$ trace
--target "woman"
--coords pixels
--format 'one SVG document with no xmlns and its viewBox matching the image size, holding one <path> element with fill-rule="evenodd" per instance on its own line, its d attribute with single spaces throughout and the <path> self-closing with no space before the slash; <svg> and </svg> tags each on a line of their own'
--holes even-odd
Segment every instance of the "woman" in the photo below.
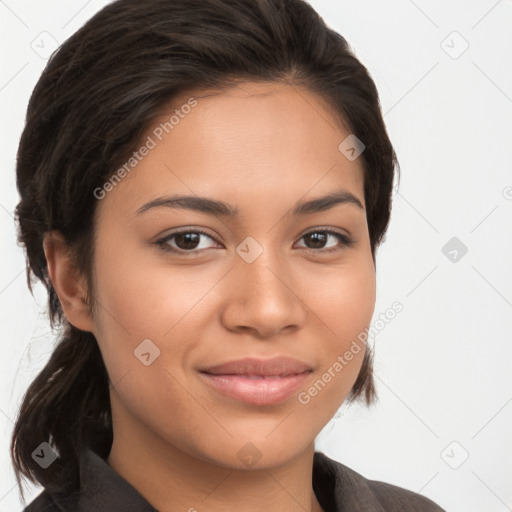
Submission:
<svg viewBox="0 0 512 512">
<path fill-rule="evenodd" d="M 47 286 L 52 323 L 63 323 L 62 335 L 48 363 L 27 391 L 13 434 L 12 451 L 16 473 L 46 488 L 25 510 L 32 511 L 264 510 L 269 511 L 441 511 L 427 498 L 389 484 L 369 480 L 314 449 L 314 439 L 345 400 L 374 400 L 371 354 L 363 342 L 375 305 L 375 254 L 388 225 L 396 157 L 385 129 L 374 82 L 340 35 L 327 28 L 313 9 L 302 0 L 116 0 L 94 16 L 53 55 L 31 96 L 17 161 L 19 239 L 27 249 L 28 269 Z"/>
</svg>

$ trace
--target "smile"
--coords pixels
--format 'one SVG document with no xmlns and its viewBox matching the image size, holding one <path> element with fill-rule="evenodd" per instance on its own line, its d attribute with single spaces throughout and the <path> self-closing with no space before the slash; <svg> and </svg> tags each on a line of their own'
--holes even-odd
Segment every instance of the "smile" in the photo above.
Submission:
<svg viewBox="0 0 512 512">
<path fill-rule="evenodd" d="M 211 386 L 225 395 L 240 401 L 256 405 L 272 405 L 281 403 L 298 391 L 310 372 L 305 372 L 300 374 L 284 376 L 224 375 L 215 375 L 204 373 L 201 374 L 206 382 Z"/>
</svg>

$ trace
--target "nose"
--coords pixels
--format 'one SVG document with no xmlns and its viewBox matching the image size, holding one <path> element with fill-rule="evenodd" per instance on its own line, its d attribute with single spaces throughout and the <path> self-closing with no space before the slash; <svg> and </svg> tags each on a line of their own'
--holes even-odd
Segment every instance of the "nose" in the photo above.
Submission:
<svg viewBox="0 0 512 512">
<path fill-rule="evenodd" d="M 289 263 L 277 257 L 274 252 L 265 248 L 260 256 L 250 263 L 237 256 L 233 269 L 229 274 L 229 280 L 227 284 L 226 300 L 222 313 L 222 322 L 227 329 L 236 332 L 248 332 L 258 338 L 265 339 L 296 330 L 303 326 L 307 315 L 307 307 L 302 296 L 304 292 L 300 287 L 300 278 Z"/>
</svg>

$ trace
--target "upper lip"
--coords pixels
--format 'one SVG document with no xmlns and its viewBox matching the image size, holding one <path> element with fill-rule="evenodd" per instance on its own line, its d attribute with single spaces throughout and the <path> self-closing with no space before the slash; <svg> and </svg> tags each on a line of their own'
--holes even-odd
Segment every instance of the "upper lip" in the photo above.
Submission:
<svg viewBox="0 0 512 512">
<path fill-rule="evenodd" d="M 302 362 L 292 358 L 286 357 L 275 357 L 270 359 L 265 359 L 247 358 L 231 361 L 210 367 L 202 371 L 209 374 L 216 375 L 237 375 L 260 376 L 284 376 L 300 374 L 313 370 L 310 366 Z"/>
</svg>

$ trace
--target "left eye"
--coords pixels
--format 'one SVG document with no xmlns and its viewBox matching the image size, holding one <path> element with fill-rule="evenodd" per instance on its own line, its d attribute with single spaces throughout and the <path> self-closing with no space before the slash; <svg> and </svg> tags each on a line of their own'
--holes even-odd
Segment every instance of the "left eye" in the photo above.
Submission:
<svg viewBox="0 0 512 512">
<path fill-rule="evenodd" d="M 354 243 L 352 239 L 349 236 L 330 229 L 323 229 L 319 230 L 311 231 L 302 236 L 301 239 L 306 239 L 312 242 L 313 247 L 307 247 L 307 249 L 324 249 L 323 253 L 324 252 L 329 252 L 341 249 L 340 246 L 336 247 L 336 244 L 332 245 L 326 250 L 323 246 L 329 238 L 333 238 L 337 239 L 341 247 L 351 247 Z"/>
<path fill-rule="evenodd" d="M 191 254 L 203 251 L 213 247 L 201 247 L 201 237 L 205 237 L 215 242 L 217 241 L 205 231 L 188 229 L 170 234 L 156 242 L 155 245 L 163 250 L 176 253 Z M 307 240 L 309 244 L 305 248 L 314 252 L 328 252 L 340 250 L 344 247 L 350 247 L 355 243 L 349 236 L 330 229 L 318 229 L 304 234 L 300 239 Z M 337 239 L 338 243 L 333 244 L 325 246 L 329 239 Z"/>
</svg>

